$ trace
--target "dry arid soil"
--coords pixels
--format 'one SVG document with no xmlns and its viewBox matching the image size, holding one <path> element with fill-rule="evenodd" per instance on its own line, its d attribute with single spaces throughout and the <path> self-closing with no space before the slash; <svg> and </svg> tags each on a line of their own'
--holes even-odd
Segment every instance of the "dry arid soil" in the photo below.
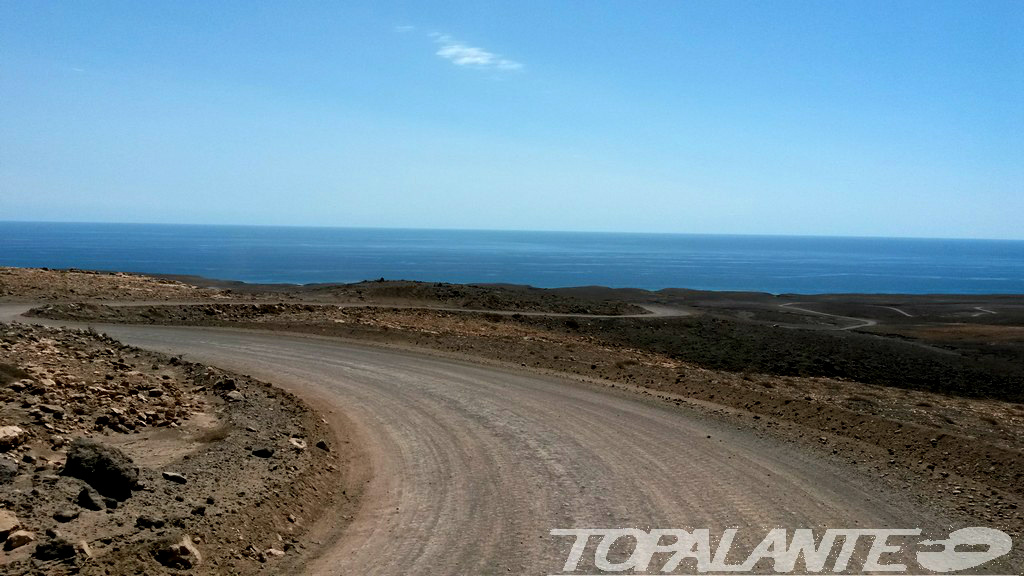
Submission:
<svg viewBox="0 0 1024 576">
<path fill-rule="evenodd" d="M 1004 529 L 1018 538 L 1024 533 L 1024 312 L 1024 298 L 1016 296 L 815 296 L 587 288 L 552 290 L 398 282 L 369 282 L 353 285 L 303 287 L 257 286 L 190 279 L 198 296 L 167 297 L 168 301 L 195 300 L 194 304 L 158 304 L 148 297 L 124 306 L 116 286 L 94 289 L 89 298 L 63 292 L 59 281 L 41 281 L 68 272 L 7 270 L 0 280 L 29 273 L 37 276 L 19 287 L 38 281 L 37 301 L 48 303 L 32 311 L 38 317 L 85 322 L 217 326 L 315 334 L 391 347 L 408 347 L 460 358 L 567 376 L 594 385 L 630 390 L 688 410 L 700 410 L 861 468 L 880 482 L 912 490 L 922 505 L 959 511 L 981 525 Z M 675 317 L 635 317 L 641 305 L 670 307 L 682 315 Z M 26 301 L 6 284 L 9 300 Z M 143 285 L 167 281 L 130 277 Z"/>
</svg>

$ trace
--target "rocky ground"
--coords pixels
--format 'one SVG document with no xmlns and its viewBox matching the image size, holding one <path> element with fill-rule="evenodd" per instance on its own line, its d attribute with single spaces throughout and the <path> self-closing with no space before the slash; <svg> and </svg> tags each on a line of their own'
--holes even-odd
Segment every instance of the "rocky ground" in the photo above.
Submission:
<svg viewBox="0 0 1024 576">
<path fill-rule="evenodd" d="M 592 297 L 520 285 L 478 285 L 382 279 L 344 284 L 273 285 L 214 280 L 191 276 L 161 276 L 160 278 L 188 283 L 195 286 L 219 291 L 237 298 L 257 298 L 280 301 L 300 301 L 306 303 L 372 304 L 509 311 L 615 315 L 648 313 L 644 308 L 611 295 L 596 294 Z"/>
<path fill-rule="evenodd" d="M 74 301 L 79 302 L 155 302 L 166 301 L 185 302 L 208 301 L 334 303 L 338 304 L 367 303 L 392 305 L 572 314 L 620 315 L 648 313 L 644 308 L 613 298 L 583 297 L 527 286 L 499 285 L 467 285 L 382 279 L 348 284 L 272 285 L 213 280 L 198 277 L 173 275 L 153 276 L 115 272 L 100 272 L 74 269 L 18 268 L 0 266 L 0 302 Z"/>
<path fill-rule="evenodd" d="M 316 545 L 303 538 L 306 529 L 334 500 L 346 498 L 339 487 L 344 448 L 315 414 L 289 394 L 250 378 L 128 347 L 94 332 L 0 323 L 0 572 L 7 574 L 134 574 L 282 572 L 316 550 Z"/>
<path fill-rule="evenodd" d="M 211 299 L 223 295 L 221 290 L 199 287 L 174 280 L 157 278 L 133 274 L 99 272 L 70 269 L 64 270 L 0 267 L 0 301 L 31 302 L 74 299 L 86 301 L 101 300 L 134 301 L 187 301 Z"/>
<path fill-rule="evenodd" d="M 483 310 L 605 315 L 646 314 L 646 310 L 631 303 L 597 298 L 582 298 L 527 286 L 505 285 L 467 285 L 402 281 L 373 281 L 342 285 L 308 285 L 290 292 L 307 302 L 370 302 L 380 304 L 430 304 L 444 307 Z"/>
</svg>

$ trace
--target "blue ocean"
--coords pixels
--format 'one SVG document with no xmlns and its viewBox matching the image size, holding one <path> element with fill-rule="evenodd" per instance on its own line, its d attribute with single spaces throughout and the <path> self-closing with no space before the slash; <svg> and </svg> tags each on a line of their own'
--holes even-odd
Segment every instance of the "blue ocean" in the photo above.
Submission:
<svg viewBox="0 0 1024 576">
<path fill-rule="evenodd" d="M 261 283 L 296 283 L 347 282 L 378 278 L 469 283 L 510 283 L 549 287 L 597 285 L 659 289 L 668 287 L 784 293 L 1007 293 L 1024 294 L 1024 241 L 600 233 L 166 225 L 0 222 L 0 265 L 111 270 L 150 273 L 184 274 Z"/>
</svg>

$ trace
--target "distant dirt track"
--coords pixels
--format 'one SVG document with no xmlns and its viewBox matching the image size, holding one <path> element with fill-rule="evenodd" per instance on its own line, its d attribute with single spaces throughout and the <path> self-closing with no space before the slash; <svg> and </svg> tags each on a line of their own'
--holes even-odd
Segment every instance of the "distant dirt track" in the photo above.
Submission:
<svg viewBox="0 0 1024 576">
<path fill-rule="evenodd" d="M 679 307 L 653 304 L 636 304 L 647 312 L 634 314 L 599 314 L 517 310 L 495 310 L 429 305 L 365 303 L 345 303 L 313 303 L 317 306 L 343 308 L 369 308 L 426 310 L 469 313 L 484 313 L 505 316 L 530 316 L 568 318 L 663 318 L 691 316 L 692 312 Z M 228 301 L 224 302 L 192 300 L 172 301 L 101 301 L 92 303 L 113 307 L 188 306 L 207 306 L 216 304 L 246 306 L 265 304 L 290 304 L 295 303 L 278 300 Z M 20 304 L 0 304 L 0 321 L 6 309 L 20 311 L 28 310 L 28 306 Z"/>
<path fill-rule="evenodd" d="M 311 400 L 325 414 L 344 415 L 353 426 L 372 470 L 359 512 L 350 526 L 327 545 L 324 554 L 305 570 L 311 574 L 554 574 L 560 571 L 572 542 L 548 535 L 552 528 L 591 527 L 741 527 L 761 537 L 766 527 L 939 527 L 943 523 L 911 508 L 906 497 L 880 492 L 849 470 L 794 451 L 792 447 L 726 426 L 702 416 L 641 398 L 555 378 L 519 373 L 419 354 L 358 346 L 329 340 L 240 330 L 163 327 L 105 326 L 101 329 L 125 342 L 240 371 L 283 386 Z"/>
<path fill-rule="evenodd" d="M 827 313 L 813 310 L 806 308 L 800 307 L 801 302 L 790 302 L 792 303 L 780 304 L 779 307 L 795 310 L 819 316 L 829 317 L 854 322 L 854 323 L 846 326 L 836 327 L 835 330 L 851 330 L 873 326 L 877 324 L 877 320 L 857 318 Z M 900 313 L 906 315 L 904 311 L 896 310 Z"/>
</svg>

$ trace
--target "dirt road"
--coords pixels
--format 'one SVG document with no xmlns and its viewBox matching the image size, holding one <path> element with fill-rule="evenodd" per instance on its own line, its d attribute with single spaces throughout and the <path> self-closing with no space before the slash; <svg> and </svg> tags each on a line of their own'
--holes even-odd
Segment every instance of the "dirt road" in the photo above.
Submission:
<svg viewBox="0 0 1024 576">
<path fill-rule="evenodd" d="M 875 320 L 858 318 L 827 313 L 809 309 L 804 307 L 800 307 L 801 302 L 790 302 L 792 303 L 780 304 L 779 307 L 795 310 L 814 315 L 840 319 L 841 320 L 854 322 L 845 326 L 836 327 L 835 330 L 851 330 L 873 326 L 879 323 Z M 897 309 L 896 311 L 906 315 L 906 313 Z"/>
<path fill-rule="evenodd" d="M 237 370 L 279 384 L 311 400 L 316 408 L 353 427 L 370 463 L 361 508 L 347 529 L 307 571 L 313 574 L 559 574 L 572 541 L 548 535 L 551 528 L 610 527 L 739 527 L 761 538 L 766 527 L 937 527 L 944 524 L 913 509 L 901 495 L 880 493 L 852 471 L 796 452 L 793 448 L 683 410 L 565 380 L 512 372 L 412 353 L 361 347 L 329 340 L 223 329 L 105 326 L 101 329 L 126 342 Z"/>
</svg>

